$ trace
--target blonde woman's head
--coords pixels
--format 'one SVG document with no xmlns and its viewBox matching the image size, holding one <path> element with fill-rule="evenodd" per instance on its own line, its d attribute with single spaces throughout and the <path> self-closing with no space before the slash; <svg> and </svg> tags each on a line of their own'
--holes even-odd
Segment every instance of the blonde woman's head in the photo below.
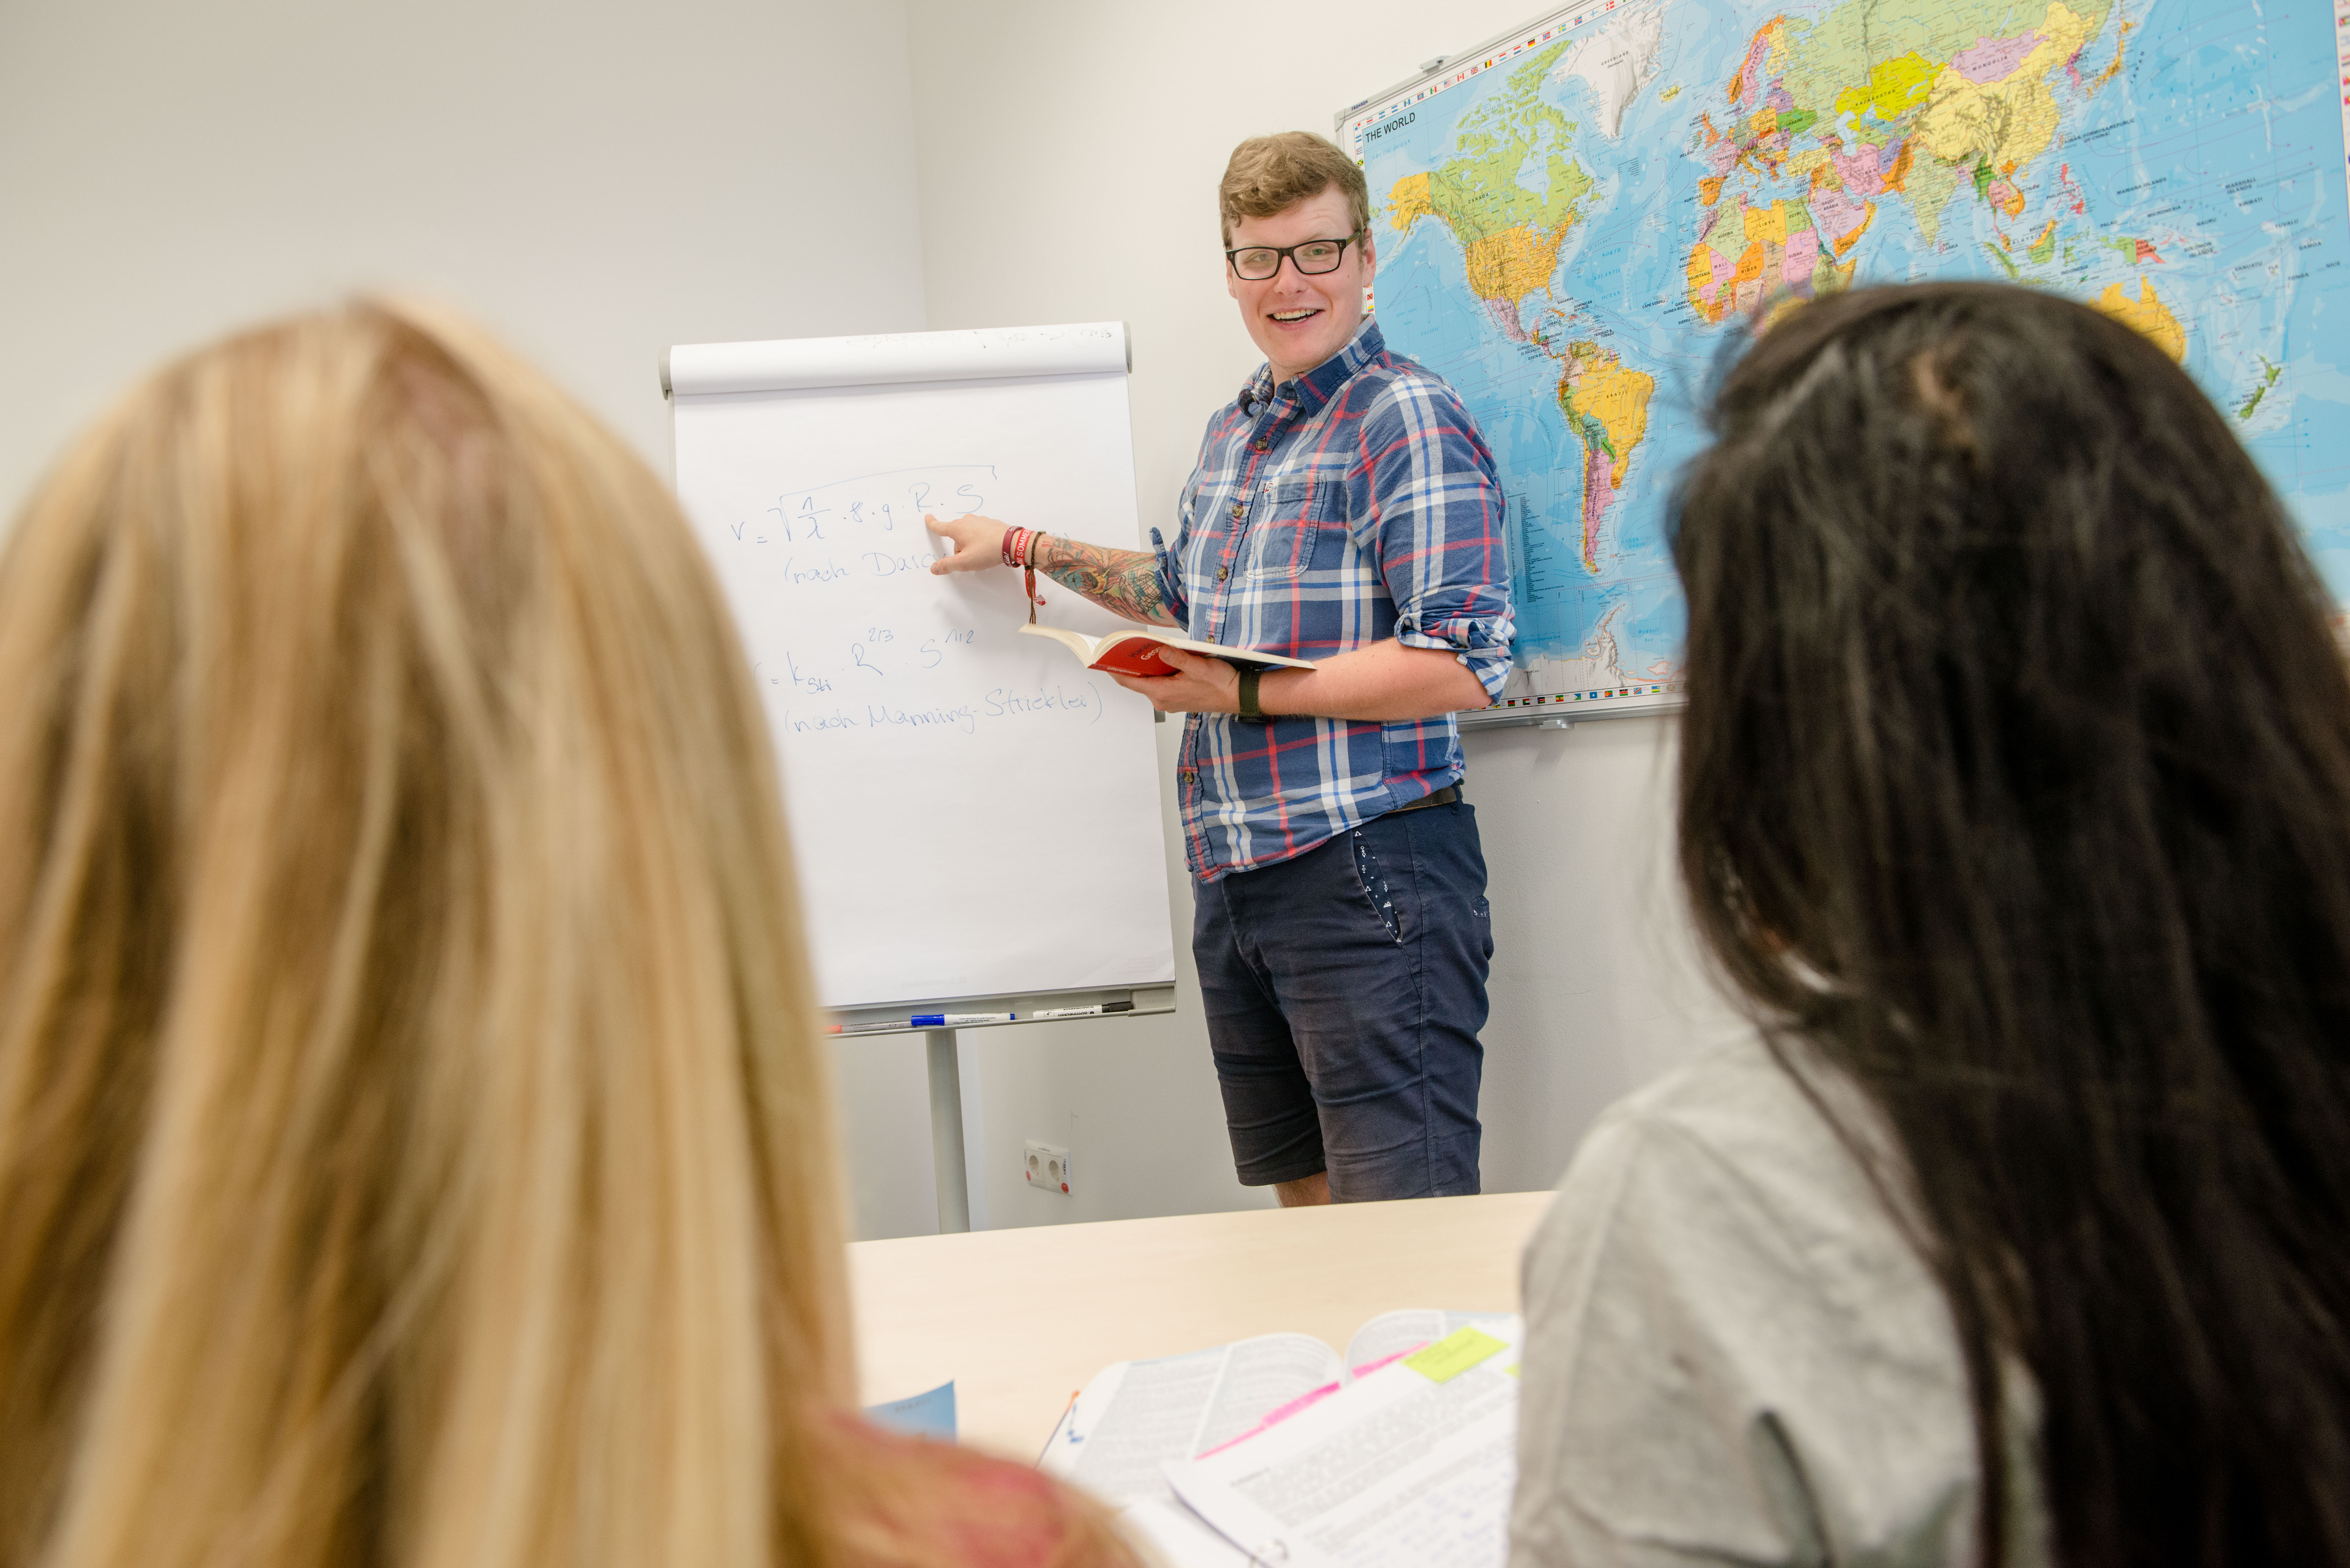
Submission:
<svg viewBox="0 0 2350 1568">
<path fill-rule="evenodd" d="M 267 327 L 191 356 L 142 386 L 67 454 L 0 554 L 0 1565 L 751 1563 L 822 1559 L 815 1411 L 846 1403 L 847 1336 L 828 1116 L 768 742 L 724 607 L 670 497 L 645 467 L 546 381 L 466 325 L 414 306 L 366 305 Z"/>
</svg>

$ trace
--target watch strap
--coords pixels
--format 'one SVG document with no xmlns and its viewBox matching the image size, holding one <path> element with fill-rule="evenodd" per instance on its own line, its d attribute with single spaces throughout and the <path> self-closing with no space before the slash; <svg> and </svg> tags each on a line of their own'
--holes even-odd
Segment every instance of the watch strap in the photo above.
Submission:
<svg viewBox="0 0 2350 1568">
<path fill-rule="evenodd" d="M 1243 665 L 1239 668 L 1238 694 L 1239 710 L 1237 717 L 1243 722 L 1263 723 L 1268 719 L 1259 707 L 1259 685 L 1263 671 L 1257 667 Z"/>
</svg>

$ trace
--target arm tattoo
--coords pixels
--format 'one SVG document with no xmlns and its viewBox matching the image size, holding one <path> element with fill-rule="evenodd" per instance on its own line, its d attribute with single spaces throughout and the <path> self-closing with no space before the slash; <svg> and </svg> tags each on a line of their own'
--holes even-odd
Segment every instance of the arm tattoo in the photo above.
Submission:
<svg viewBox="0 0 2350 1568">
<path fill-rule="evenodd" d="M 1171 626 L 1176 623 L 1165 602 L 1159 584 L 1156 557 L 1151 552 L 1107 548 L 1053 535 L 1039 554 L 1035 565 L 1056 581 L 1114 613 L 1136 621 Z"/>
</svg>

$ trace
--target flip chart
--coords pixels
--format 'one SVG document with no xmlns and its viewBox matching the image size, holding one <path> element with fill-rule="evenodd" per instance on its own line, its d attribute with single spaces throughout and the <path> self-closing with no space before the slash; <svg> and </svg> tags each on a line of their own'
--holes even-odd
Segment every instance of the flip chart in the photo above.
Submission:
<svg viewBox="0 0 2350 1568">
<path fill-rule="evenodd" d="M 1111 324 L 681 347 L 670 353 L 678 493 L 733 608 L 777 745 L 822 1006 L 835 1008 L 1159 982 L 1174 974 L 1151 706 L 1043 639 L 1016 635 L 1027 614 L 1017 573 L 934 575 L 928 568 L 949 547 L 922 520 L 976 513 L 1102 545 L 1139 547 L 1123 326 Z M 1046 619 L 1093 635 L 1120 623 L 1058 586 L 1045 583 Z"/>
</svg>

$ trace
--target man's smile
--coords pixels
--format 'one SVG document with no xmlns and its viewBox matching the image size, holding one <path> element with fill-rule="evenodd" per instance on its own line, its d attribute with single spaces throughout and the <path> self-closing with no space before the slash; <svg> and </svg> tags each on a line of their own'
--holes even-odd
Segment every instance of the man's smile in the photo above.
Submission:
<svg viewBox="0 0 2350 1568">
<path fill-rule="evenodd" d="M 1305 201 L 1269 216 L 1237 218 L 1224 234 L 1228 253 L 1256 249 L 1277 253 L 1271 276 L 1243 279 L 1229 259 L 1225 270 L 1226 291 L 1241 304 L 1242 318 L 1278 385 L 1316 367 L 1342 351 L 1363 320 L 1362 299 L 1374 268 L 1370 236 L 1362 233 L 1348 196 L 1335 184 Z M 1299 268 L 1296 252 L 1313 246 L 1315 265 L 1332 264 L 1326 272 L 1307 273 Z M 1263 270 L 1262 254 L 1253 258 L 1253 268 Z"/>
</svg>

